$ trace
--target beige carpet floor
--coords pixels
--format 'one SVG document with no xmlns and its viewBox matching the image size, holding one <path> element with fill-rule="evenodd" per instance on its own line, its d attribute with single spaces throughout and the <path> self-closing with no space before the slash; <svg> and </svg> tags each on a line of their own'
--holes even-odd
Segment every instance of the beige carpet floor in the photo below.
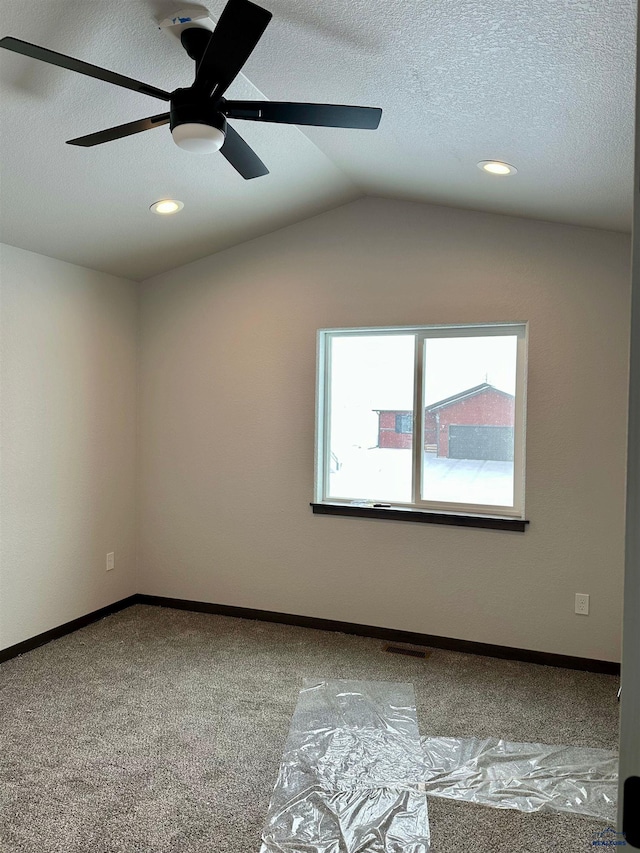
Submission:
<svg viewBox="0 0 640 853">
<path fill-rule="evenodd" d="M 260 834 L 302 678 L 311 677 L 406 681 L 415 685 L 421 734 L 452 736 L 495 736 L 510 740 L 616 748 L 618 719 L 615 677 L 435 650 L 427 660 L 387 654 L 382 641 L 293 627 L 137 605 L 38 649 L 0 665 L 0 850 L 4 853 L 258 853 Z M 432 853 L 532 853 L 550 850 L 577 853 L 592 850 L 592 834 L 605 826 L 597 821 L 572 815 L 525 814 L 430 798 Z"/>
</svg>

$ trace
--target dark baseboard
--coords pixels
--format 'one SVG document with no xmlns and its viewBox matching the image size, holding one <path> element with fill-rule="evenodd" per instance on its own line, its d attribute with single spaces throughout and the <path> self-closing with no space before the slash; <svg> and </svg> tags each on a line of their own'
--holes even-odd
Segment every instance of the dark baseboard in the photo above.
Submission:
<svg viewBox="0 0 640 853">
<path fill-rule="evenodd" d="M 620 664 L 616 662 L 591 659 L 450 638 L 400 630 L 276 612 L 142 594 L 138 594 L 132 603 L 136 603 L 283 624 L 355 635 L 395 642 L 498 658 L 619 676 Z"/>
<path fill-rule="evenodd" d="M 401 630 L 263 610 L 142 594 L 135 594 L 0 651 L 0 663 L 27 652 L 135 604 L 142 604 L 282 624 L 354 635 L 401 643 L 550 666 L 614 675 L 620 675 L 620 664 L 616 662 L 591 659 L 483 643 Z"/>
<path fill-rule="evenodd" d="M 36 636 L 4 649 L 0 650 L 0 663 L 20 655 L 77 630 L 103 618 L 137 603 L 138 595 L 133 595 L 111 604 L 42 633 Z"/>
</svg>

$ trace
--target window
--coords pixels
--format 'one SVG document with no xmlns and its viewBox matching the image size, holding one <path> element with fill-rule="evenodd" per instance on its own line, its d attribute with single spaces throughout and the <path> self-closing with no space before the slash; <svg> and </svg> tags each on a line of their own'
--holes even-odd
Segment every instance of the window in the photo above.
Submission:
<svg viewBox="0 0 640 853">
<path fill-rule="evenodd" d="M 406 413 L 397 413 L 395 417 L 395 432 L 403 434 L 412 434 L 413 430 L 413 418 L 412 413 Z"/>
<path fill-rule="evenodd" d="M 490 325 L 333 330 L 319 331 L 318 376 L 316 502 L 360 505 L 378 503 L 400 508 L 466 515 L 490 515 L 522 519 L 524 515 L 524 456 L 527 324 L 496 324 Z"/>
</svg>

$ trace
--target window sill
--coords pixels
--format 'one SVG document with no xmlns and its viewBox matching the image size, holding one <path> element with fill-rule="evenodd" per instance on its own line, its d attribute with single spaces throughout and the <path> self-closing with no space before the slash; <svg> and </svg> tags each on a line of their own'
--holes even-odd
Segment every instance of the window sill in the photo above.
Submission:
<svg viewBox="0 0 640 853">
<path fill-rule="evenodd" d="M 314 514 L 323 514 L 360 517 L 423 523 L 428 523 L 524 532 L 530 521 L 522 519 L 498 516 L 459 514 L 427 511 L 410 508 L 388 507 L 378 507 L 336 503 L 310 503 Z"/>
</svg>

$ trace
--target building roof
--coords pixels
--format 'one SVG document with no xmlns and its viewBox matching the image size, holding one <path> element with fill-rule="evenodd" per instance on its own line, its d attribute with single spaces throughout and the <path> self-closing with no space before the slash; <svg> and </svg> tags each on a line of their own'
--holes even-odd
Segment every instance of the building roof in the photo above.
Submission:
<svg viewBox="0 0 640 853">
<path fill-rule="evenodd" d="M 507 392 L 503 391 L 488 383 L 485 382 L 478 385 L 456 393 L 433 403 L 425 407 L 425 411 L 434 411 L 448 406 L 461 401 L 467 398 L 472 397 L 490 390 L 507 397 L 514 399 L 514 395 Z M 408 413 L 412 410 L 406 409 L 374 409 L 373 411 L 380 413 L 385 412 Z"/>
<path fill-rule="evenodd" d="M 503 391 L 488 383 L 485 382 L 478 385 L 455 394 L 427 406 L 425 411 L 432 411 L 443 408 L 458 402 L 467 398 L 472 397 L 490 390 L 510 398 L 514 399 L 513 395 Z"/>
</svg>

